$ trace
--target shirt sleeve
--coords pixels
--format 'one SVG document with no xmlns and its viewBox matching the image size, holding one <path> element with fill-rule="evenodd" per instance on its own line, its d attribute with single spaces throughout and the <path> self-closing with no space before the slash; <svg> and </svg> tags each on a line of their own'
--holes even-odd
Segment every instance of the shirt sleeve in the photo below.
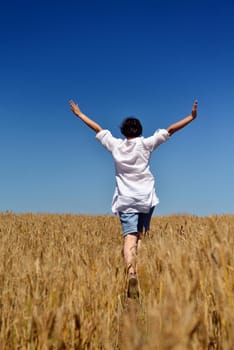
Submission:
<svg viewBox="0 0 234 350">
<path fill-rule="evenodd" d="M 108 151 L 112 152 L 115 146 L 118 142 L 119 140 L 117 138 L 113 137 L 110 131 L 108 130 L 102 130 L 96 134 L 96 138 Z"/>
<path fill-rule="evenodd" d="M 149 137 L 144 139 L 144 143 L 146 148 L 150 150 L 151 152 L 155 149 L 161 144 L 169 139 L 170 136 L 167 130 L 165 129 L 158 129 L 153 135 Z"/>
</svg>

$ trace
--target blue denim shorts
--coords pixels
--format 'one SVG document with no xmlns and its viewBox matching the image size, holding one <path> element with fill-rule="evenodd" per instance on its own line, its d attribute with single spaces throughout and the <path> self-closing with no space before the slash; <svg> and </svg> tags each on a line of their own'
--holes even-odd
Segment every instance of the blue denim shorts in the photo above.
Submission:
<svg viewBox="0 0 234 350">
<path fill-rule="evenodd" d="M 119 216 L 122 227 L 123 236 L 127 236 L 129 234 L 137 233 L 141 233 L 144 231 L 149 231 L 151 218 L 154 210 L 153 206 L 148 213 L 127 213 L 119 212 Z"/>
</svg>

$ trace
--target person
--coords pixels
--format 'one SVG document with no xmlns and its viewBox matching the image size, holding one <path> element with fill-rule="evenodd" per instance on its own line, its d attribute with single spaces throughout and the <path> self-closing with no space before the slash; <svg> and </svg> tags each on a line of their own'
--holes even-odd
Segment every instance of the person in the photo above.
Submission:
<svg viewBox="0 0 234 350">
<path fill-rule="evenodd" d="M 141 243 L 142 234 L 147 234 L 150 228 L 150 221 L 155 207 L 159 201 L 155 191 L 155 186 L 154 177 L 151 173 L 149 163 L 152 152 L 161 144 L 169 139 L 170 136 L 190 123 L 196 118 L 198 101 L 194 102 L 191 113 L 186 117 L 171 125 L 165 129 L 159 129 L 154 132 L 152 136 L 144 138 L 142 134 L 143 129 L 141 123 L 138 119 L 133 117 L 127 118 L 123 121 L 120 129 L 124 139 L 114 137 L 109 130 L 104 129 L 97 123 L 82 112 L 77 104 L 73 100 L 69 100 L 71 111 L 96 133 L 96 137 L 105 148 L 112 153 L 115 165 L 115 173 L 116 185 L 112 203 L 112 211 L 119 216 L 122 227 L 124 240 L 123 247 L 124 258 L 128 275 L 128 297 L 135 297 L 139 296 L 136 263 L 136 256 Z"/>
</svg>

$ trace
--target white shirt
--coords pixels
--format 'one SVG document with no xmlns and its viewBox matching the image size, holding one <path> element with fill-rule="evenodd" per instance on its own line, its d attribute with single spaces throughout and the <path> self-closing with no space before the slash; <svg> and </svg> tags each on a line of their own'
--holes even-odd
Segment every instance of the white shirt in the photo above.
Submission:
<svg viewBox="0 0 234 350">
<path fill-rule="evenodd" d="M 115 165 L 116 186 L 112 202 L 112 210 L 114 213 L 123 212 L 137 212 L 148 213 L 151 207 L 159 203 L 159 200 L 156 194 L 154 178 L 150 170 L 149 163 L 151 154 L 158 146 L 169 138 L 169 132 L 165 129 L 159 129 L 150 137 L 137 137 L 129 140 L 125 139 L 124 140 L 113 137 L 109 130 L 102 130 L 96 134 L 96 137 L 106 149 L 112 153 Z"/>
</svg>

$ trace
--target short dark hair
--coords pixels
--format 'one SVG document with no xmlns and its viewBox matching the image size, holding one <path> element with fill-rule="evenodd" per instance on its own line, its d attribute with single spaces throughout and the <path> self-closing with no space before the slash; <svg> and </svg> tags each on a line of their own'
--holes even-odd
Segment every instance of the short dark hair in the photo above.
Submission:
<svg viewBox="0 0 234 350">
<path fill-rule="evenodd" d="M 133 117 L 129 117 L 125 119 L 124 120 L 121 125 L 120 129 L 122 134 L 126 137 L 134 138 L 135 137 L 141 136 L 143 131 L 142 126 L 139 120 Z"/>
</svg>

